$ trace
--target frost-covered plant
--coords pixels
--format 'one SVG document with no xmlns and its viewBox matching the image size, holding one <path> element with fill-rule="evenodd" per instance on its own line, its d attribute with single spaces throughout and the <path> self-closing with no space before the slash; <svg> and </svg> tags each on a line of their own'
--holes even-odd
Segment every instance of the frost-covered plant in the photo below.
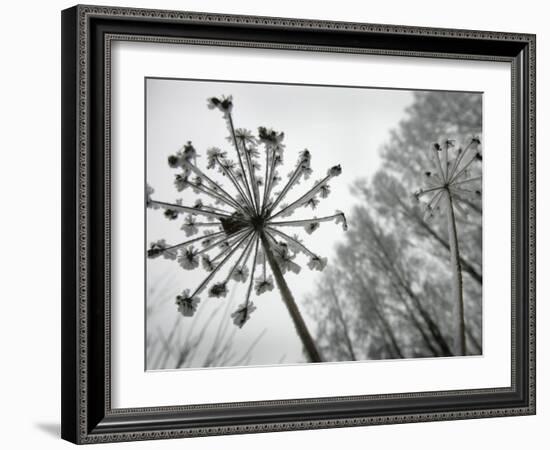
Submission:
<svg viewBox="0 0 550 450">
<path fill-rule="evenodd" d="M 425 171 L 426 186 L 414 193 L 415 200 L 424 197 L 429 199 L 426 203 L 424 219 L 431 220 L 436 212 L 446 212 L 447 217 L 451 267 L 452 268 L 455 330 L 454 329 L 455 351 L 457 355 L 466 355 L 466 340 L 462 278 L 458 238 L 455 214 L 455 210 L 464 216 L 468 215 L 468 204 L 470 199 L 481 199 L 481 176 L 471 176 L 472 165 L 482 161 L 479 138 L 474 137 L 464 149 L 458 148 L 455 153 L 454 159 L 450 159 L 454 146 L 454 141 L 448 140 L 441 145 L 435 142 L 432 147 L 432 153 L 435 171 Z"/>
<path fill-rule="evenodd" d="M 332 221 L 348 229 L 344 212 L 337 211 L 332 215 L 299 220 L 285 219 L 301 208 L 316 209 L 320 199 L 326 199 L 330 192 L 329 181 L 342 173 L 339 165 L 333 166 L 305 193 L 289 203 L 283 203 L 292 189 L 311 176 L 311 153 L 306 149 L 300 152 L 295 166 L 284 183 L 279 173 L 283 164 L 284 144 L 284 133 L 259 126 L 257 136 L 248 130 L 233 127 L 233 101 L 230 97 L 208 98 L 208 108 L 221 111 L 229 132 L 228 141 L 233 145 L 235 160 L 230 159 L 227 151 L 213 146 L 206 151 L 206 169 L 219 172 L 231 186 L 228 190 L 196 164 L 199 156 L 191 141 L 187 142 L 178 152 L 168 158 L 169 167 L 178 170 L 173 183 L 178 191 L 191 190 L 196 194 L 208 197 L 215 204 L 206 204 L 198 197 L 193 205 L 183 205 L 182 201 L 167 202 L 153 199 L 154 189 L 147 187 L 147 206 L 152 209 L 160 209 L 168 220 L 176 220 L 183 216 L 182 230 L 186 237 L 198 236 L 176 244 L 167 244 L 164 239 L 151 243 L 147 253 L 149 258 L 163 257 L 178 262 L 183 269 L 192 270 L 201 267 L 209 273 L 194 290 L 186 289 L 176 297 L 177 310 L 185 316 L 192 316 L 198 307 L 204 290 L 209 298 L 224 298 L 228 293 L 230 283 L 248 283 L 245 300 L 231 316 L 236 326 L 242 327 L 249 319 L 256 307 L 251 300 L 252 292 L 257 296 L 274 289 L 274 280 L 277 285 L 310 360 L 316 362 L 322 360 L 284 277 L 284 272 L 300 273 L 301 267 L 296 261 L 297 254 L 302 253 L 309 258 L 307 265 L 312 270 L 322 271 L 327 264 L 327 259 L 315 253 L 305 246 L 296 235 L 289 235 L 284 230 L 289 227 L 301 227 L 310 235 L 324 222 Z M 277 185 L 282 185 L 278 192 L 273 191 Z"/>
</svg>

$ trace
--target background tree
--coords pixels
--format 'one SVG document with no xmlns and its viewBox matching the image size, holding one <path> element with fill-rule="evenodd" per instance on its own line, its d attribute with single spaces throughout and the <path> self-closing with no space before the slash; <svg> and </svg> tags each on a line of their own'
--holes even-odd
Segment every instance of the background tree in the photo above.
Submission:
<svg viewBox="0 0 550 450">
<path fill-rule="evenodd" d="M 329 268 L 327 276 L 311 296 L 308 307 L 318 323 L 316 339 L 326 358 L 334 360 L 371 359 L 454 355 L 453 332 L 455 320 L 453 316 L 452 275 L 449 265 L 450 246 L 445 214 L 428 217 L 412 195 L 422 184 L 424 175 L 433 165 L 431 145 L 453 139 L 459 144 L 467 145 L 474 136 L 480 137 L 482 129 L 482 98 L 480 94 L 448 92 L 417 92 L 404 120 L 391 133 L 388 141 L 381 151 L 382 164 L 373 178 L 357 180 L 351 190 L 357 201 L 349 222 L 349 230 L 338 250 L 338 266 Z M 481 354 L 482 222 L 482 198 L 467 196 L 456 219 L 463 284 L 466 354 Z M 471 168 L 471 176 L 481 176 L 481 164 Z"/>
</svg>

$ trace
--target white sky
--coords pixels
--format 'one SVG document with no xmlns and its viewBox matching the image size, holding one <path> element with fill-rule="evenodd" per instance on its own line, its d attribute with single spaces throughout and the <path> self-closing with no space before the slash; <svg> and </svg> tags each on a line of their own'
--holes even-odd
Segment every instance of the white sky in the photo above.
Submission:
<svg viewBox="0 0 550 450">
<path fill-rule="evenodd" d="M 341 164 L 344 173 L 330 182 L 331 193 L 327 199 L 322 199 L 316 211 L 300 208 L 289 220 L 329 215 L 338 209 L 349 215 L 354 201 L 349 192 L 349 185 L 359 177 L 371 176 L 380 166 L 379 150 L 389 137 L 389 133 L 404 116 L 404 110 L 413 100 L 412 91 L 360 88 L 328 87 L 153 79 L 147 79 L 147 181 L 155 190 L 154 199 L 170 202 L 182 197 L 184 204 L 193 204 L 196 196 L 187 191 L 178 194 L 173 184 L 175 170 L 168 167 L 167 158 L 190 140 L 202 157 L 198 164 L 209 176 L 219 179 L 213 170 L 206 171 L 206 149 L 215 146 L 224 149 L 232 159 L 236 159 L 235 151 L 225 139 L 228 134 L 221 112 L 207 109 L 206 98 L 214 96 L 233 95 L 233 117 L 236 128 L 246 128 L 256 133 L 258 126 L 272 127 L 276 130 L 285 132 L 284 166 L 280 172 L 284 180 L 295 164 L 300 151 L 307 147 L 311 152 L 313 173 L 309 181 L 303 181 L 288 194 L 285 201 L 292 201 L 304 193 L 335 164 Z M 244 299 L 244 284 L 230 284 L 230 294 L 224 299 L 208 298 L 206 291 L 202 293 L 199 309 L 204 309 L 199 316 L 178 319 L 174 297 L 185 288 L 194 289 L 207 274 L 201 268 L 185 272 L 176 262 L 157 259 L 147 261 L 148 290 L 157 289 L 148 299 L 148 308 L 156 308 L 147 320 L 148 334 L 155 334 L 159 328 L 167 336 L 175 321 L 179 321 L 183 337 L 189 332 L 191 323 L 195 320 L 194 333 L 205 326 L 209 327 L 202 340 L 206 352 L 221 321 L 231 321 L 229 315 Z M 266 331 L 252 353 L 251 365 L 303 362 L 302 348 L 283 302 L 276 290 L 251 299 L 257 307 L 250 319 L 234 336 L 234 347 L 245 351 L 261 332 Z M 328 265 L 337 263 L 333 256 L 334 245 L 345 237 L 340 225 L 324 223 L 310 236 L 294 227 L 282 231 L 298 232 L 305 245 L 316 253 L 329 258 Z M 146 243 L 163 238 L 171 245 L 188 239 L 179 228 L 183 220 L 169 221 L 163 217 L 162 212 L 148 210 Z M 285 276 L 298 304 L 302 304 L 305 295 L 312 292 L 324 274 L 308 270 L 306 257 L 300 254 L 297 261 L 303 268 L 298 276 L 288 272 Z M 311 333 L 315 334 L 315 325 L 301 308 Z M 233 302 L 224 318 L 225 302 Z M 210 314 L 219 307 L 217 317 L 210 319 Z M 224 188 L 230 185 L 224 180 Z"/>
</svg>

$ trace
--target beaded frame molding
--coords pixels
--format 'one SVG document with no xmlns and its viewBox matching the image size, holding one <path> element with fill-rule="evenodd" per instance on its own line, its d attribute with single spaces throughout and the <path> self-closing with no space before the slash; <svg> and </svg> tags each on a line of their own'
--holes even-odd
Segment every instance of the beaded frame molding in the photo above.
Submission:
<svg viewBox="0 0 550 450">
<path fill-rule="evenodd" d="M 521 415 L 535 414 L 535 35 L 281 18 L 213 14 L 79 5 L 62 11 L 62 437 L 77 444 L 245 433 Z M 126 409 L 111 408 L 110 299 L 110 86 L 111 43 L 117 40 L 274 49 L 494 61 L 511 63 L 512 207 L 512 261 L 511 386 L 501 388 L 234 403 Z"/>
</svg>

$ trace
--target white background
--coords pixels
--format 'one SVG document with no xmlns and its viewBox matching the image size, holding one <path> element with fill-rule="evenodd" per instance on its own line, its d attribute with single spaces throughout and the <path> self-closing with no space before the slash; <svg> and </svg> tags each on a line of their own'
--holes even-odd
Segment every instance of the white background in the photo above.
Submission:
<svg viewBox="0 0 550 450">
<path fill-rule="evenodd" d="M 60 9 L 71 6 L 69 1 L 11 3 L 3 8 L 2 47 L 2 152 L 1 177 L 4 212 L 2 224 L 3 250 L 3 313 L 0 321 L 3 349 L 0 396 L 3 425 L 0 440 L 4 448 L 68 448 L 69 444 L 59 441 L 60 256 L 60 131 L 59 117 L 60 91 Z M 453 422 L 206 438 L 192 440 L 117 444 L 121 448 L 219 448 L 297 448 L 305 445 L 328 449 L 345 444 L 346 448 L 397 448 L 441 448 L 452 449 L 492 447 L 502 449 L 530 446 L 540 449 L 546 439 L 545 426 L 550 418 L 550 400 L 547 386 L 549 353 L 545 343 L 550 339 L 549 327 L 539 326 L 538 337 L 539 412 L 537 416 Z M 538 124 L 550 121 L 549 90 L 544 81 L 550 77 L 547 44 L 550 38 L 542 1 L 494 2 L 464 1 L 443 7 L 439 1 L 336 2 L 307 2 L 283 1 L 265 3 L 240 0 L 176 1 L 133 1 L 131 6 L 157 7 L 220 12 L 418 25 L 529 32 L 538 33 Z M 548 306 L 543 302 L 549 293 L 544 277 L 549 269 L 545 251 L 548 247 L 548 202 L 540 201 L 538 213 L 539 324 L 548 316 Z M 549 139 L 547 128 L 540 126 L 538 132 L 538 171 L 541 175 L 550 162 L 543 146 Z M 540 199 L 550 187 L 548 177 L 541 176 L 538 189 Z M 131 5 L 113 0 L 108 4 Z"/>
</svg>

